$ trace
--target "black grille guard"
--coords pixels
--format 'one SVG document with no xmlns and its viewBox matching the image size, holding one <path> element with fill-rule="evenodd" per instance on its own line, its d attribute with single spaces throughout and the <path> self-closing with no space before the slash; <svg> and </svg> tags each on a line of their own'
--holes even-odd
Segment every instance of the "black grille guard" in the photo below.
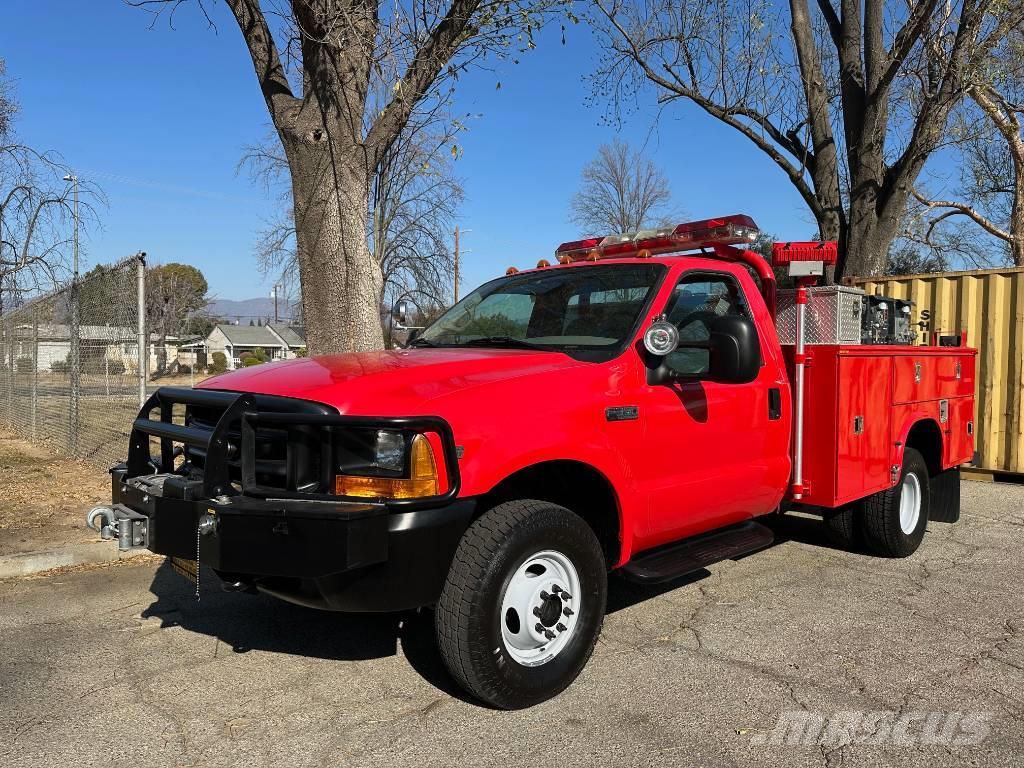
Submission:
<svg viewBox="0 0 1024 768">
<path fill-rule="evenodd" d="M 175 473 L 175 442 L 205 450 L 202 489 L 205 498 L 221 495 L 237 495 L 240 491 L 232 484 L 231 467 L 237 461 L 241 470 L 241 493 L 252 497 L 331 501 L 355 501 L 364 504 L 372 500 L 362 497 L 344 497 L 319 493 L 309 493 L 259 485 L 257 481 L 255 446 L 257 425 L 285 427 L 318 427 L 329 435 L 334 429 L 373 428 L 415 433 L 434 432 L 440 437 L 448 487 L 444 494 L 414 499 L 386 500 L 389 507 L 423 507 L 446 503 L 458 495 L 461 483 L 454 433 L 447 421 L 437 416 L 404 416 L 398 417 L 341 415 L 324 406 L 307 401 L 215 390 L 161 387 L 145 403 L 132 425 L 125 479 L 159 472 Z M 221 410 L 221 415 L 212 429 L 172 423 L 174 405 Z M 330 472 L 333 440 L 320 439 L 321 467 Z M 260 401 L 270 399 L 276 404 L 292 403 L 315 412 L 260 408 Z M 286 472 L 290 471 L 294 461 L 302 459 L 292 454 L 297 447 L 290 438 L 287 442 Z M 151 455 L 150 438 L 160 440 L 160 458 Z M 241 437 L 237 445 L 228 437 L 236 430 Z M 150 418 L 155 410 L 159 410 L 159 419 Z"/>
</svg>

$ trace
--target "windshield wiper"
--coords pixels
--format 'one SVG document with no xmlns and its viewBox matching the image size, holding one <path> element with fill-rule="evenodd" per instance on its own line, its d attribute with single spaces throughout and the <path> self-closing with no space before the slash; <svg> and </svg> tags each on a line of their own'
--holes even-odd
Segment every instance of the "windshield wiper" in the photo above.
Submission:
<svg viewBox="0 0 1024 768">
<path fill-rule="evenodd" d="M 412 341 L 407 344 L 407 346 L 412 347 L 418 346 L 429 347 L 435 347 L 440 346 L 426 339 L 421 337 L 417 337 Z"/>
<path fill-rule="evenodd" d="M 503 347 L 538 350 L 547 348 L 545 346 L 528 342 L 524 340 L 508 336 L 501 336 L 495 335 L 476 338 L 461 342 L 461 346 L 486 346 Z"/>
</svg>

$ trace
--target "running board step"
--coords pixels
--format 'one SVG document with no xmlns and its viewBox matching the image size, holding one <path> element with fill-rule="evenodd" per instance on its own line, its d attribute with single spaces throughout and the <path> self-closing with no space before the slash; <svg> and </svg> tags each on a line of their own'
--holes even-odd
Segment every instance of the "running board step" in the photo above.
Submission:
<svg viewBox="0 0 1024 768">
<path fill-rule="evenodd" d="M 643 584 L 655 584 L 665 582 L 699 570 L 710 564 L 749 553 L 771 545 L 774 540 L 774 533 L 765 526 L 753 521 L 749 521 L 679 541 L 645 552 L 634 558 L 621 569 L 622 575 L 631 581 Z"/>
</svg>

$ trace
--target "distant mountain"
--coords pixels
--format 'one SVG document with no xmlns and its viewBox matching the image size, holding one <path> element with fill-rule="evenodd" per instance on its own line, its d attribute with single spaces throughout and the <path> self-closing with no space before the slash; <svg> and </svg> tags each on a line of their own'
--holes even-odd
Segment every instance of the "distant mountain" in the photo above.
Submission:
<svg viewBox="0 0 1024 768">
<path fill-rule="evenodd" d="M 208 305 L 207 312 L 211 315 L 229 320 L 235 320 L 247 324 L 249 320 L 269 319 L 274 320 L 274 303 L 273 298 L 255 298 L 243 300 L 215 299 Z M 281 300 L 278 309 L 278 313 L 281 320 L 288 320 L 294 315 L 288 302 Z"/>
</svg>

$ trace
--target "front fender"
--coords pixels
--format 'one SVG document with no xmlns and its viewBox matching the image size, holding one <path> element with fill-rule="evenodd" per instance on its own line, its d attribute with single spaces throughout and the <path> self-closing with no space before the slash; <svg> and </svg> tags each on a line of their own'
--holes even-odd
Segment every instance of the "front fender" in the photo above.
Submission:
<svg viewBox="0 0 1024 768">
<path fill-rule="evenodd" d="M 500 436 L 465 440 L 460 467 L 462 482 L 461 496 L 485 495 L 507 478 L 524 469 L 549 461 L 573 461 L 590 467 L 605 478 L 615 495 L 619 513 L 620 543 L 620 565 L 629 559 L 635 535 L 645 523 L 646 511 L 623 446 L 617 444 L 600 428 L 580 430 L 573 439 L 568 439 L 571 430 L 547 423 L 543 429 L 527 427 L 502 432 Z"/>
</svg>

